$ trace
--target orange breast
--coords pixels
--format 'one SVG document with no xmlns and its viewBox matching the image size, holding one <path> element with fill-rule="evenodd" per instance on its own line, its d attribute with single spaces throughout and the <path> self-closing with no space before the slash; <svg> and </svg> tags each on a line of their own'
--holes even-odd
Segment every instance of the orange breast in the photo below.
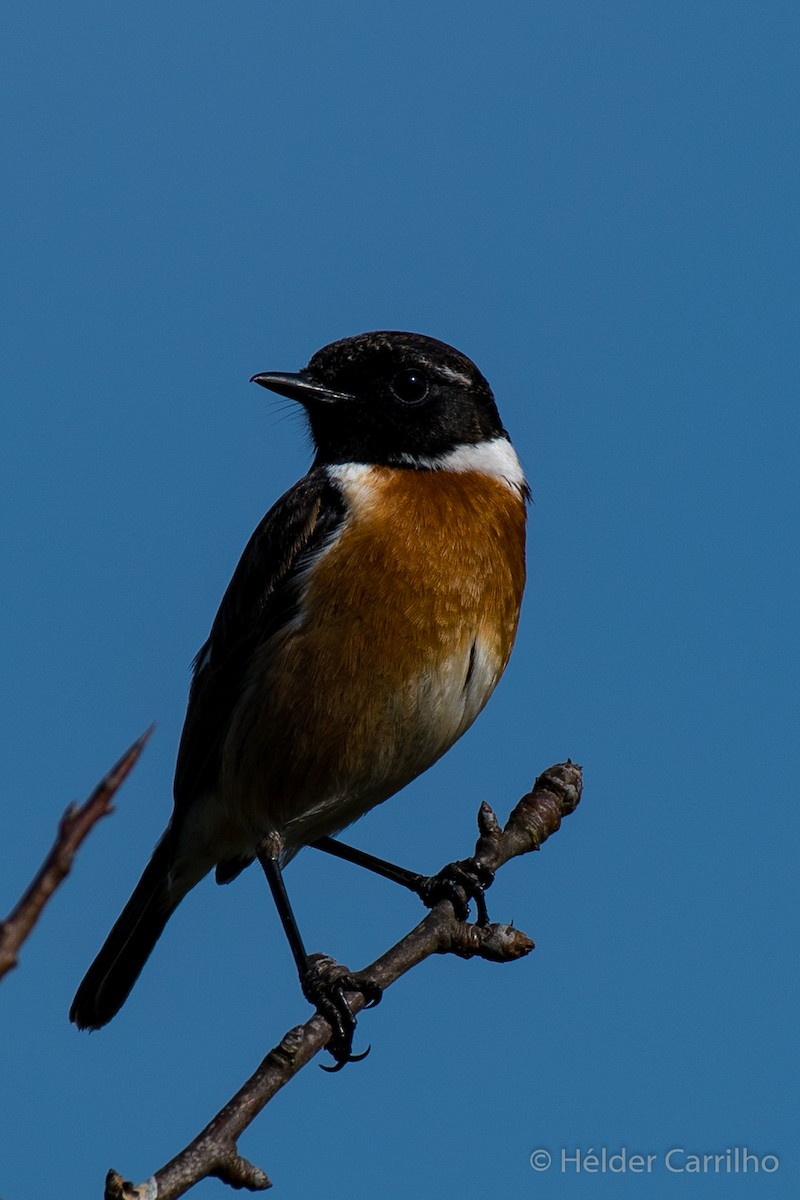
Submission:
<svg viewBox="0 0 800 1200">
<path fill-rule="evenodd" d="M 307 601 L 297 621 L 262 649 L 253 689 L 232 732 L 240 750 L 230 764 L 231 797 L 246 805 L 249 822 L 265 822 L 295 845 L 341 828 L 422 772 L 462 734 L 486 702 L 508 661 L 516 631 L 524 580 L 525 507 L 520 495 L 503 481 L 477 472 L 418 471 L 371 467 L 341 477 L 350 513 L 339 536 L 321 555 L 309 573 Z"/>
</svg>

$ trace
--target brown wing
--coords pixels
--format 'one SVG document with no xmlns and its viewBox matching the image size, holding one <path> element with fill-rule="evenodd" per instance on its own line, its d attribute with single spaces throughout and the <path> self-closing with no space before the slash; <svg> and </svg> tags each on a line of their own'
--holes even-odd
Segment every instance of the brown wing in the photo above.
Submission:
<svg viewBox="0 0 800 1200">
<path fill-rule="evenodd" d="M 220 751 L 231 716 L 243 688 L 254 648 L 280 629 L 296 613 L 299 600 L 298 571 L 327 543 L 344 521 L 345 507 L 340 493 L 323 468 L 315 468 L 279 499 L 256 528 L 243 553 L 221 603 L 208 639 L 194 660 L 188 707 L 178 753 L 174 784 L 175 816 L 179 819 L 199 793 L 213 789 L 219 772 Z"/>
</svg>

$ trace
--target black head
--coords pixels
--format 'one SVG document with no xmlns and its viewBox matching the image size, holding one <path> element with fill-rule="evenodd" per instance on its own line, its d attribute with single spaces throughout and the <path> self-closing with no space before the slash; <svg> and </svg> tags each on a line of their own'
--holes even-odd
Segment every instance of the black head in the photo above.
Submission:
<svg viewBox="0 0 800 1200">
<path fill-rule="evenodd" d="M 298 374 L 259 374 L 252 381 L 301 402 L 307 411 L 319 463 L 359 462 L 413 465 L 413 460 L 439 457 L 459 445 L 475 444 L 505 435 L 489 385 L 470 359 L 446 344 L 421 334 L 380 330 L 337 341 L 319 350 Z"/>
</svg>

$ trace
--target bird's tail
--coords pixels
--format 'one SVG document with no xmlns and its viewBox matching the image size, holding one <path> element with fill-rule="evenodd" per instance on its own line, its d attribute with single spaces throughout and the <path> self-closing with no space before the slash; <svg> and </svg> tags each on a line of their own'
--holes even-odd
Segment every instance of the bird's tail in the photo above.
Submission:
<svg viewBox="0 0 800 1200">
<path fill-rule="evenodd" d="M 78 988 L 70 1010 L 70 1019 L 80 1028 L 97 1029 L 109 1022 L 121 1008 L 162 932 L 169 918 L 188 889 L 174 889 L 170 886 L 171 842 L 169 830 L 157 845 L 132 895 Z"/>
</svg>

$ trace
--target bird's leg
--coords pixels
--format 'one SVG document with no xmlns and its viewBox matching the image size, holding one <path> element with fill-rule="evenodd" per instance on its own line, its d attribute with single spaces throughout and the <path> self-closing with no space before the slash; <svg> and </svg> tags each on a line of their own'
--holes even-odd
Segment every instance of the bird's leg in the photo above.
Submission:
<svg viewBox="0 0 800 1200">
<path fill-rule="evenodd" d="M 370 1050 L 357 1055 L 352 1055 L 352 1041 L 356 1025 L 356 1019 L 347 1003 L 346 992 L 361 992 L 367 1002 L 367 1007 L 374 1007 L 381 999 L 382 989 L 370 981 L 349 973 L 347 969 L 325 955 L 307 953 L 289 900 L 278 859 L 266 849 L 257 854 L 267 879 L 279 916 L 296 964 L 303 994 L 330 1026 L 332 1035 L 327 1048 L 336 1061 L 336 1067 L 323 1069 L 334 1071 L 341 1069 L 347 1062 L 361 1061 Z"/>
<path fill-rule="evenodd" d="M 323 837 L 310 844 L 315 848 L 365 868 L 404 887 L 418 895 L 427 907 L 432 908 L 444 898 L 450 901 L 459 920 L 467 920 L 470 899 L 476 903 L 478 925 L 489 924 L 484 891 L 493 883 L 494 871 L 476 858 L 469 858 L 448 864 L 434 876 L 424 876 L 345 844 L 331 837 Z"/>
</svg>

